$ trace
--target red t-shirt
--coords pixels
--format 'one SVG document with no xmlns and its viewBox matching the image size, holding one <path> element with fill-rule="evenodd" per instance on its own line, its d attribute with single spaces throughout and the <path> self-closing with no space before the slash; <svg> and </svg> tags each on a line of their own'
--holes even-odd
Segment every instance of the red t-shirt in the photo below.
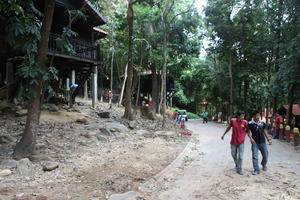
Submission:
<svg viewBox="0 0 300 200">
<path fill-rule="evenodd" d="M 232 118 L 230 122 L 230 126 L 232 127 L 232 131 L 231 144 L 234 145 L 239 145 L 244 143 L 246 134 L 246 131 L 248 123 L 246 120 L 239 121 L 237 118 Z"/>
<path fill-rule="evenodd" d="M 173 117 L 176 118 L 177 116 L 177 112 L 173 112 Z"/>
<path fill-rule="evenodd" d="M 280 125 L 283 124 L 283 117 L 281 116 L 277 116 L 275 119 L 275 129 L 280 129 Z"/>
</svg>

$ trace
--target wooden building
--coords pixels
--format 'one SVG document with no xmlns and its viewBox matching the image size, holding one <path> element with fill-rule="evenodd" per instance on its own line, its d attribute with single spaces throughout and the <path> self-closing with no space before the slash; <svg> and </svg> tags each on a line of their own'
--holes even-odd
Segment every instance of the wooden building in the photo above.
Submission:
<svg viewBox="0 0 300 200">
<path fill-rule="evenodd" d="M 293 126 L 300 128 L 300 105 L 298 104 L 294 104 L 292 109 L 292 113 L 293 121 L 292 120 Z M 281 106 L 283 107 L 281 108 L 284 112 L 286 115 L 288 112 L 288 106 L 290 105 L 283 105 L 285 106 Z"/>
<path fill-rule="evenodd" d="M 59 83 L 56 84 L 56 87 L 63 88 L 69 90 L 71 85 L 75 83 L 79 85 L 71 94 L 73 101 L 75 97 L 80 89 L 84 86 L 88 78 L 93 72 L 93 94 L 94 104 L 97 100 L 97 68 L 100 64 L 99 50 L 100 46 L 96 45 L 96 41 L 106 36 L 108 34 L 97 27 L 105 24 L 105 19 L 93 6 L 88 0 L 56 0 L 56 4 L 53 19 L 49 41 L 47 56 L 53 61 L 52 65 L 58 69 Z M 11 55 L 9 53 L 8 46 L 5 42 L 5 36 L 3 31 L 5 27 L 0 27 L 1 31 L 0 34 L 0 43 L 2 51 L 0 49 L 0 88 L 8 85 L 14 82 L 13 77 L 9 75 L 15 73 L 15 67 L 7 61 Z M 63 28 L 69 25 L 69 19 L 68 10 L 78 10 L 82 9 L 86 17 L 85 19 L 79 18 L 71 24 L 71 29 L 78 34 L 77 37 L 70 40 L 74 50 L 73 54 L 66 53 L 60 50 L 57 40 L 63 32 Z M 44 8 L 44 1 L 35 0 L 35 7 L 42 12 Z M 2 22 L 0 26 L 5 26 Z"/>
</svg>

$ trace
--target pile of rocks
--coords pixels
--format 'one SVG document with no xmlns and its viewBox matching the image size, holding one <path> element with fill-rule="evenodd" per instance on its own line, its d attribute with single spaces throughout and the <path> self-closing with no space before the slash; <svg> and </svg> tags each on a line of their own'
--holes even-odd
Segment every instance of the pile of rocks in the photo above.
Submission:
<svg viewBox="0 0 300 200">
<path fill-rule="evenodd" d="M 34 165 L 28 158 L 26 158 L 19 160 L 19 161 L 11 159 L 1 161 L 0 164 L 0 177 L 8 176 L 14 173 L 18 173 L 19 175 L 26 176 L 32 176 L 35 172 L 36 168 L 38 168 L 39 167 Z M 54 170 L 59 167 L 59 163 L 53 162 L 43 162 L 39 168 L 45 171 L 50 171 Z"/>
</svg>

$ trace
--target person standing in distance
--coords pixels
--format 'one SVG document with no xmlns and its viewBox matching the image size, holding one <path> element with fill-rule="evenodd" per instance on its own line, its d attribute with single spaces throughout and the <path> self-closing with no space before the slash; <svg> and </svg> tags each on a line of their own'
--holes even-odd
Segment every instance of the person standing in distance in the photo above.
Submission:
<svg viewBox="0 0 300 200">
<path fill-rule="evenodd" d="M 236 169 L 238 174 L 243 175 L 242 165 L 243 161 L 244 147 L 244 143 L 246 134 L 246 130 L 248 125 L 248 121 L 244 120 L 245 115 L 244 111 L 238 111 L 237 116 L 237 118 L 231 118 L 230 123 L 226 129 L 224 134 L 222 135 L 221 139 L 224 140 L 224 137 L 228 131 L 232 128 L 232 133 L 231 140 L 230 145 L 231 143 L 231 154 L 235 163 Z"/>
<path fill-rule="evenodd" d="M 278 113 L 280 112 L 277 112 L 275 118 L 275 134 L 274 139 L 279 139 L 280 131 L 280 125 L 283 125 L 284 120 L 283 117 Z"/>
</svg>

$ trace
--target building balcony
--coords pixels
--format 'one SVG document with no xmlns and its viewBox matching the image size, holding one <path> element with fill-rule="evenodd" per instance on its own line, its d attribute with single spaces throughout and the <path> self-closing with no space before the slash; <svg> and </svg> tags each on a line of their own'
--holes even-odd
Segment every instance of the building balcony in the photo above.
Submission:
<svg viewBox="0 0 300 200">
<path fill-rule="evenodd" d="M 76 39 L 71 39 L 70 42 L 73 47 L 73 53 L 68 53 L 61 50 L 60 49 L 58 44 L 58 40 L 61 36 L 57 34 L 51 33 L 50 33 L 48 49 L 48 55 L 51 55 L 64 58 L 78 60 L 91 63 L 95 63 L 99 62 L 98 54 L 99 50 L 98 46 L 94 45 L 92 42 L 84 41 Z"/>
</svg>

